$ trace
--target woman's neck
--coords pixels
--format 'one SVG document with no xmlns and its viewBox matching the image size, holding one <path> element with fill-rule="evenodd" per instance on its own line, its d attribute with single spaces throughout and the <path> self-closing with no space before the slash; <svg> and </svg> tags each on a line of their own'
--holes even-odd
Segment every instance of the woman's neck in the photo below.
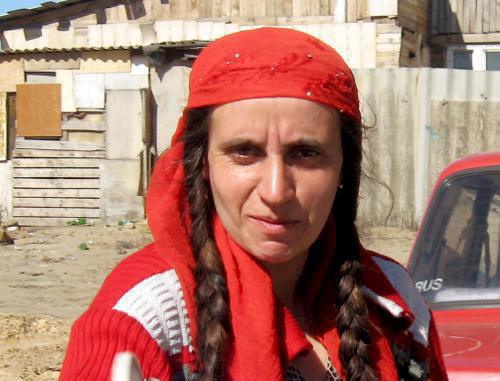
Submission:
<svg viewBox="0 0 500 381">
<path fill-rule="evenodd" d="M 293 311 L 294 311 L 295 294 L 297 283 L 302 274 L 304 268 L 307 260 L 308 253 L 298 255 L 289 262 L 281 263 L 263 263 L 272 278 L 274 291 L 279 300 Z"/>
</svg>

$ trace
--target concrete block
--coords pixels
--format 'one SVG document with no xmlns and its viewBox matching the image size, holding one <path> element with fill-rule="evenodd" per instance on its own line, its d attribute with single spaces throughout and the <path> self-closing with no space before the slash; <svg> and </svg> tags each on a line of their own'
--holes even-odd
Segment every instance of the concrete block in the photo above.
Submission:
<svg viewBox="0 0 500 381">
<path fill-rule="evenodd" d="M 170 146 L 171 137 L 177 125 L 178 118 L 182 113 L 183 108 L 187 102 L 188 90 L 188 79 L 190 68 L 183 65 L 182 61 L 175 61 L 171 67 L 160 77 L 156 71 L 153 71 L 151 75 L 151 87 L 152 93 L 157 105 L 156 122 L 156 131 L 157 152 L 160 153 Z"/>
<path fill-rule="evenodd" d="M 176 42 L 180 42 L 185 40 L 184 31 L 184 21 L 182 20 L 172 20 L 174 21 L 170 21 L 170 35 L 171 41 Z"/>
<path fill-rule="evenodd" d="M 160 42 L 171 41 L 170 33 L 171 25 L 171 21 L 167 20 L 163 20 L 165 21 L 156 21 L 154 25 L 155 33 L 156 33 L 157 41 Z"/>
<path fill-rule="evenodd" d="M 130 74 L 141 75 L 149 75 L 149 65 L 146 57 L 141 55 L 133 55 L 131 58 L 132 64 L 131 71 L 130 69 Z"/>
<path fill-rule="evenodd" d="M 92 73 L 128 73 L 131 69 L 131 61 L 130 52 L 127 50 L 111 50 L 105 51 L 99 50 L 101 51 L 83 51 L 81 54 L 81 66 L 80 68 L 81 72 Z"/>
<path fill-rule="evenodd" d="M 69 70 L 56 70 L 56 82 L 61 84 L 61 112 L 72 112 L 76 111 L 76 108 L 74 100 L 74 90 L 73 71 Z"/>
<path fill-rule="evenodd" d="M 0 91 L 11 92 L 16 92 L 16 84 L 21 84 L 25 82 L 23 64 L 23 59 L 18 56 L 13 57 L 5 56 L 0 59 Z"/>
<path fill-rule="evenodd" d="M 102 33 L 101 29 L 102 25 L 88 25 L 87 27 L 88 35 L 87 33 L 88 45 L 90 47 L 102 47 Z"/>
<path fill-rule="evenodd" d="M 105 99 L 104 86 L 104 74 L 88 74 L 74 73 L 74 91 L 75 107 L 83 109 L 100 109 L 104 108 Z"/>
<path fill-rule="evenodd" d="M 145 114 L 142 108 L 142 103 L 141 92 L 138 90 L 113 90 L 107 92 L 106 112 L 107 122 L 106 140 L 107 146 L 107 159 L 137 159 L 143 149 L 142 132 L 142 127 Z"/>
<path fill-rule="evenodd" d="M 196 40 L 198 35 L 198 23 L 195 21 L 186 20 L 184 23 L 184 39 L 187 40 Z"/>
<path fill-rule="evenodd" d="M 85 131 L 68 131 L 68 141 L 81 142 L 88 142 L 93 143 L 104 144 L 105 142 L 105 136 L 103 132 L 91 131 L 93 132 Z"/>
<path fill-rule="evenodd" d="M 140 160 L 135 159 L 133 160 L 103 160 L 101 164 L 101 211 L 103 220 L 107 223 L 115 223 L 120 220 L 126 219 L 135 221 L 144 219 L 144 204 L 143 197 L 138 195 L 138 191 L 140 188 Z"/>
<path fill-rule="evenodd" d="M 198 32 L 197 39 L 200 40 L 208 41 L 211 39 L 212 35 L 212 22 L 204 21 L 200 22 L 198 22 Z"/>
<path fill-rule="evenodd" d="M 104 81 L 104 86 L 106 90 L 132 90 L 145 89 L 149 88 L 149 76 L 146 74 L 139 75 L 124 73 L 106 73 Z"/>
<path fill-rule="evenodd" d="M 12 218 L 12 166 L 10 161 L 6 162 L 0 162 L 0 222 L 10 222 Z"/>
</svg>

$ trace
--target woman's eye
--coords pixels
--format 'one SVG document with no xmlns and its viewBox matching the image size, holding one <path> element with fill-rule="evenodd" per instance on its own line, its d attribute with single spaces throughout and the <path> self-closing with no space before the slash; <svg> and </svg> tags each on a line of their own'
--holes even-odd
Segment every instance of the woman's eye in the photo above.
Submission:
<svg viewBox="0 0 500 381">
<path fill-rule="evenodd" d="M 251 155 L 253 151 L 251 147 L 235 147 L 232 152 L 234 154 L 240 156 L 247 156 Z"/>
<path fill-rule="evenodd" d="M 260 152 L 255 147 L 249 146 L 243 145 L 245 146 L 240 146 L 234 147 L 229 150 L 229 155 L 232 159 L 232 160 L 238 164 L 247 165 L 253 163 L 257 158 Z"/>
<path fill-rule="evenodd" d="M 312 147 L 299 147 L 292 151 L 292 158 L 299 159 L 305 159 L 312 158 L 316 157 L 320 155 L 320 151 L 319 150 Z"/>
</svg>

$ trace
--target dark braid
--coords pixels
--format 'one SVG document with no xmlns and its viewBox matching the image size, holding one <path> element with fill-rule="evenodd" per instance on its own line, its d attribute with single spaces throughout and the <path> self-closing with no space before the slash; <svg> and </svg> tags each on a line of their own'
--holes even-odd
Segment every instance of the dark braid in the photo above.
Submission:
<svg viewBox="0 0 500 381">
<path fill-rule="evenodd" d="M 371 365 L 370 350 L 369 320 L 367 307 L 362 290 L 361 278 L 362 270 L 360 259 L 360 242 L 355 223 L 361 171 L 361 138 L 362 130 L 361 126 L 344 117 L 342 121 L 342 129 L 341 134 L 343 151 L 342 188 L 338 190 L 333 208 L 338 236 L 335 257 L 335 278 L 338 282 L 337 287 L 337 327 L 341 338 L 340 351 L 340 357 L 345 368 L 348 380 L 353 381 L 366 381 L 377 380 L 378 376 Z"/>
<path fill-rule="evenodd" d="M 194 254 L 197 260 L 196 276 L 197 282 L 196 295 L 198 335 L 198 359 L 203 371 L 202 380 L 223 380 L 224 366 L 224 361 L 228 339 L 229 323 L 228 293 L 224 269 L 218 250 L 215 244 L 211 227 L 212 212 L 213 208 L 209 188 L 203 176 L 203 170 L 208 141 L 208 135 L 209 109 L 192 110 L 189 114 L 185 136 L 185 151 L 183 160 L 186 174 L 185 180 L 190 208 L 192 223 L 191 242 Z"/>
</svg>

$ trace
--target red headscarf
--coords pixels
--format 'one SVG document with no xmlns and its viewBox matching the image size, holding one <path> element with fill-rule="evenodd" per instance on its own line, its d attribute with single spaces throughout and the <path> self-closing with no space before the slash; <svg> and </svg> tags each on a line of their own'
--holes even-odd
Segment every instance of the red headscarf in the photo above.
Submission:
<svg viewBox="0 0 500 381">
<path fill-rule="evenodd" d="M 352 72 L 334 49 L 315 38 L 302 32 L 280 28 L 263 28 L 236 33 L 222 38 L 212 43 L 202 51 L 193 66 L 190 78 L 189 100 L 172 141 L 172 146 L 161 158 L 155 168 L 147 199 L 148 220 L 156 242 L 163 248 L 181 280 L 190 317 L 196 317 L 194 268 L 195 262 L 189 240 L 190 228 L 189 211 L 184 186 L 184 170 L 182 162 L 184 148 L 182 140 L 187 113 L 192 108 L 222 104 L 243 99 L 269 97 L 293 97 L 316 101 L 338 110 L 356 121 L 360 121 L 359 102 Z M 311 347 L 290 312 L 275 299 L 270 277 L 260 264 L 235 244 L 218 218 L 215 219 L 214 233 L 225 269 L 229 294 L 232 335 L 227 363 L 226 379 L 245 380 L 280 380 L 289 361 L 299 353 Z M 336 333 L 332 306 L 329 314 L 321 317 L 329 321 L 317 337 L 324 344 L 337 368 L 341 368 L 338 356 L 339 337 Z M 313 303 L 322 284 L 330 257 L 323 259 L 314 275 L 315 284 L 304 286 L 309 305 Z M 333 225 L 330 220 L 325 229 L 330 237 L 334 237 Z M 196 341 L 195 319 L 191 319 L 191 331 Z"/>
<path fill-rule="evenodd" d="M 359 103 L 356 85 L 351 71 L 342 58 L 332 47 L 309 35 L 298 31 L 281 28 L 262 28 L 232 34 L 215 41 L 205 48 L 194 63 L 190 77 L 188 102 L 186 109 L 222 104 L 250 98 L 283 97 L 301 98 L 318 102 L 339 110 L 355 120 L 360 121 Z M 184 123 L 180 123 L 173 140 L 173 144 L 182 136 Z"/>
</svg>

